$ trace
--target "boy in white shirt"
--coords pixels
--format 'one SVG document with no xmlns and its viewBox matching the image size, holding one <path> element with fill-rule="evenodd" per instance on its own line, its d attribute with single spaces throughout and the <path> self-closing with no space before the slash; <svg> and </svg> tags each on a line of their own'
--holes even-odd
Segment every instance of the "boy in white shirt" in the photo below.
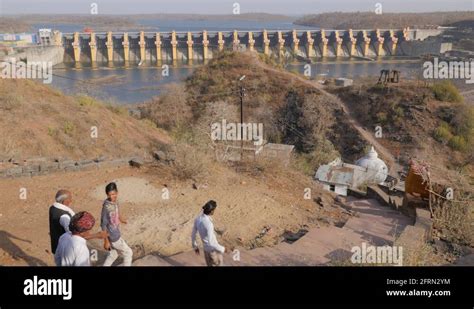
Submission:
<svg viewBox="0 0 474 309">
<path fill-rule="evenodd" d="M 223 266 L 223 254 L 226 249 L 218 243 L 215 233 L 214 227 L 211 216 L 213 215 L 217 205 L 215 201 L 211 200 L 204 205 L 202 213 L 195 219 L 193 228 L 192 233 L 192 245 L 194 249 L 196 254 L 199 255 L 200 251 L 196 239 L 196 235 L 198 231 L 203 244 L 204 253 L 207 266 Z"/>
</svg>

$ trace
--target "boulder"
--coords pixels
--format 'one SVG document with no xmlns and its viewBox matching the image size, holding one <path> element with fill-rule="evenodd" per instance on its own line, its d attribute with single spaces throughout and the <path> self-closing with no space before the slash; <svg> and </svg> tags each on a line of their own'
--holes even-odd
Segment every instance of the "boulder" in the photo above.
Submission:
<svg viewBox="0 0 474 309">
<path fill-rule="evenodd" d="M 139 168 L 144 164 L 143 160 L 139 158 L 132 158 L 129 162 L 130 166 L 134 167 Z"/>
<path fill-rule="evenodd" d="M 163 151 L 154 151 L 153 154 L 153 156 L 156 160 L 161 161 L 166 160 L 167 156 L 166 155 Z"/>
</svg>

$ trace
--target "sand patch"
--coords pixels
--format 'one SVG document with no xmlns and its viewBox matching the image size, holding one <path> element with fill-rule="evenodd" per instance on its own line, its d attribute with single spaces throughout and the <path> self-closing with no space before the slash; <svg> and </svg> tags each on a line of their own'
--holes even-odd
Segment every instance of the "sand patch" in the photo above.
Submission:
<svg viewBox="0 0 474 309">
<path fill-rule="evenodd" d="M 127 177 L 111 180 L 111 182 L 116 182 L 119 192 L 119 201 L 123 203 L 140 204 L 155 204 L 157 200 L 162 200 L 162 188 L 157 188 L 147 180 L 143 178 L 133 177 Z M 102 200 L 106 198 L 105 191 L 105 187 L 108 183 L 105 183 L 96 187 L 91 194 L 91 198 L 92 197 L 98 200 Z"/>
</svg>

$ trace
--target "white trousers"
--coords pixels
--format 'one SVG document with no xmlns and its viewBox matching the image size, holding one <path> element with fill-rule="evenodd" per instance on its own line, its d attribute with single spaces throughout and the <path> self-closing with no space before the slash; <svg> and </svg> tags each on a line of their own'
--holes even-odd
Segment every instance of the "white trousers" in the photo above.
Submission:
<svg viewBox="0 0 474 309">
<path fill-rule="evenodd" d="M 118 258 L 119 254 L 123 257 L 123 266 L 131 266 L 132 262 L 133 253 L 132 250 L 123 239 L 124 238 L 121 238 L 115 242 L 111 242 L 111 250 L 110 250 L 104 263 L 104 266 L 111 266 L 117 258 Z"/>
</svg>

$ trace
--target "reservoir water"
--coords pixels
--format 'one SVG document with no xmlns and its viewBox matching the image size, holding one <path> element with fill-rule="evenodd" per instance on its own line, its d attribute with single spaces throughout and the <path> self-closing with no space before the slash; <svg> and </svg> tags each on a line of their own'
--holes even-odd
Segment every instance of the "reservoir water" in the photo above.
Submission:
<svg viewBox="0 0 474 309">
<path fill-rule="evenodd" d="M 110 68 L 106 67 L 91 68 L 91 67 L 55 69 L 54 73 L 58 75 L 53 77 L 52 86 L 58 88 L 68 94 L 87 94 L 101 99 L 115 102 L 121 104 L 140 103 L 160 94 L 166 84 L 183 82 L 193 71 L 197 67 L 202 64 L 195 63 L 191 66 L 187 65 L 169 66 L 169 75 L 163 76 L 163 70 L 160 66 L 139 67 L 135 66 Z M 402 72 L 400 77 L 410 79 L 420 75 L 422 67 L 421 62 L 412 60 L 408 61 L 355 61 L 333 62 L 323 62 L 311 64 L 311 76 L 317 78 L 332 78 L 345 77 L 349 78 L 366 77 L 373 77 L 374 81 L 379 75 L 381 69 L 396 69 Z M 287 65 L 286 69 L 297 73 L 304 74 L 308 67 L 303 63 L 295 63 Z"/>
<path fill-rule="evenodd" d="M 97 67 L 93 68 L 85 66 L 78 68 L 63 66 L 55 68 L 54 73 L 58 75 L 54 77 L 52 85 L 69 94 L 83 93 L 103 99 L 122 104 L 139 103 L 160 94 L 166 84 L 181 82 L 192 73 L 195 68 L 202 64 L 196 62 L 191 66 L 184 63 L 177 66 L 169 65 L 169 76 L 162 76 L 162 66 L 140 66 L 132 65 L 125 67 L 120 63 L 113 67 Z M 410 59 L 385 59 L 378 61 L 370 61 L 351 59 L 341 61 L 325 61 L 311 64 L 311 77 L 327 77 L 331 78 L 344 77 L 350 78 L 378 76 L 381 69 L 397 69 L 401 71 L 403 78 L 412 78 L 420 74 L 422 67 L 420 60 Z M 317 29 L 294 25 L 289 21 L 273 21 L 217 20 L 196 20 L 182 21 L 147 19 L 142 19 L 137 21 L 149 31 L 201 31 L 205 29 L 209 31 L 222 30 L 220 31 L 237 30 L 245 31 L 263 29 L 283 30 L 300 29 Z M 82 31 L 83 26 L 71 24 L 37 24 L 37 28 L 52 28 L 65 32 Z M 308 68 L 305 63 L 291 63 L 285 69 L 303 74 Z"/>
</svg>

